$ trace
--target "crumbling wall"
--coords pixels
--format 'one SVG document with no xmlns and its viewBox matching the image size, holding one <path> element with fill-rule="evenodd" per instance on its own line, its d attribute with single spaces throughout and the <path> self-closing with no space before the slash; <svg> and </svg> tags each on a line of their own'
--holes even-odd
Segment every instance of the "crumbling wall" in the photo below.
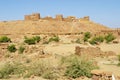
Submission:
<svg viewBox="0 0 120 80">
<path fill-rule="evenodd" d="M 36 13 L 31 15 L 26 15 L 24 16 L 24 20 L 39 20 L 40 18 L 40 13 Z"/>
<path fill-rule="evenodd" d="M 101 55 L 101 57 L 105 56 L 103 57 L 107 56 L 105 57 L 117 55 L 115 53 L 111 51 L 105 52 L 103 52 L 100 48 L 96 47 L 97 48 L 91 47 L 84 48 L 82 47 L 76 46 L 75 49 L 75 54 L 80 56 L 84 55 L 90 57 L 100 57 Z"/>
<path fill-rule="evenodd" d="M 69 17 L 63 19 L 65 20 L 63 21 L 70 22 L 77 20 L 76 17 L 72 16 L 67 16 Z"/>
<path fill-rule="evenodd" d="M 48 16 L 47 16 L 43 18 L 40 17 L 40 13 L 36 13 L 31 15 L 26 15 L 24 16 L 24 20 L 37 20 L 41 19 L 44 20 L 57 21 L 62 21 L 71 22 L 76 21 L 74 22 L 79 21 L 89 21 L 89 16 L 86 16 L 82 18 L 78 19 L 74 16 L 69 16 L 65 18 L 64 19 L 63 15 L 56 15 L 56 17 L 55 18 Z"/>
<path fill-rule="evenodd" d="M 79 21 L 89 21 L 90 20 L 89 16 L 85 16 L 85 17 L 79 19 Z"/>
<path fill-rule="evenodd" d="M 51 16 L 47 16 L 41 19 L 46 20 L 52 21 L 53 20 L 54 20 Z"/>
</svg>

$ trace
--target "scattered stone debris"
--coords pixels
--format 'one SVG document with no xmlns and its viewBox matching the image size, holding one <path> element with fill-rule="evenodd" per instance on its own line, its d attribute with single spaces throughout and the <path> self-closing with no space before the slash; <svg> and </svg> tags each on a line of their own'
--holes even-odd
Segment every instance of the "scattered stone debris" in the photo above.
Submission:
<svg viewBox="0 0 120 80">
<path fill-rule="evenodd" d="M 118 44 L 119 42 L 120 41 L 116 39 L 112 41 L 114 42 L 112 43 Z"/>
<path fill-rule="evenodd" d="M 99 70 L 92 70 L 91 72 L 93 76 L 92 75 L 92 80 L 113 80 L 112 77 L 113 73 L 112 75 L 112 72 L 105 71 Z"/>
</svg>

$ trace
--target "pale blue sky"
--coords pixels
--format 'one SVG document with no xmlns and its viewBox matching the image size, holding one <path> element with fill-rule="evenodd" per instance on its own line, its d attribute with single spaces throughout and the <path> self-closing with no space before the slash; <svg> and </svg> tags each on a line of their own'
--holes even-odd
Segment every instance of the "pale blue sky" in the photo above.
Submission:
<svg viewBox="0 0 120 80">
<path fill-rule="evenodd" d="M 85 16 L 90 16 L 91 20 L 101 24 L 105 25 L 109 27 L 116 27 L 120 28 L 120 0 L 1 0 L 0 3 L 0 21 L 17 20 L 22 20 L 24 19 L 24 15 L 27 14 L 37 13 L 41 13 L 41 16 L 44 17 L 49 15 L 55 17 L 56 14 L 63 14 L 64 16 L 64 17 L 72 15 L 73 16 L 75 16 L 79 18 Z"/>
</svg>

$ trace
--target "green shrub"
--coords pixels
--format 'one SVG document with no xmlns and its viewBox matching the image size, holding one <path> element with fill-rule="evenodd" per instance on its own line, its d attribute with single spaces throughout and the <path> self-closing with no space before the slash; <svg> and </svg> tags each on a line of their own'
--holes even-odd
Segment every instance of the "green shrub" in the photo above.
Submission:
<svg viewBox="0 0 120 80">
<path fill-rule="evenodd" d="M 96 41 L 101 43 L 102 42 L 104 41 L 104 37 L 102 36 L 98 36 L 97 38 L 96 36 Z"/>
<path fill-rule="evenodd" d="M 112 35 L 114 34 L 110 34 L 109 32 L 109 34 L 105 36 L 106 43 L 108 43 L 114 40 L 115 38 L 116 37 Z"/>
<path fill-rule="evenodd" d="M 39 42 L 41 40 L 40 36 L 37 36 L 29 38 L 25 36 L 25 38 L 24 42 L 28 44 L 29 45 L 35 44 Z"/>
<path fill-rule="evenodd" d="M 28 44 L 29 45 L 35 44 L 36 43 L 34 38 L 25 38 L 24 42 Z"/>
<path fill-rule="evenodd" d="M 51 80 L 56 79 L 57 76 L 56 76 L 54 71 L 53 68 L 54 70 L 53 66 L 49 65 L 47 64 L 49 63 L 45 64 L 47 63 L 40 60 L 41 61 L 36 60 L 38 61 L 32 61 L 34 62 L 27 63 L 27 66 L 26 64 L 22 62 L 22 63 L 17 62 L 19 61 L 14 61 L 6 63 L 1 66 L 0 67 L 0 79 L 9 78 L 14 75 L 18 77 L 22 77 L 27 78 L 31 77 L 32 75 L 37 76 L 42 76 L 42 77 L 50 80 L 51 78 Z"/>
<path fill-rule="evenodd" d="M 120 66 L 120 62 L 116 65 Z"/>
<path fill-rule="evenodd" d="M 99 42 L 100 43 L 104 41 L 104 37 L 100 36 L 96 37 L 94 37 L 88 42 L 93 45 L 98 43 Z"/>
<path fill-rule="evenodd" d="M 27 68 L 27 71 L 28 73 L 24 75 L 24 78 L 28 78 L 32 76 L 33 75 L 37 76 L 41 76 L 44 72 L 46 68 L 46 66 L 42 63 L 37 63 L 35 64 L 36 63 L 32 64 Z"/>
<path fill-rule="evenodd" d="M 36 36 L 34 37 L 33 37 L 37 43 L 41 40 L 40 36 Z"/>
<path fill-rule="evenodd" d="M 11 42 L 11 39 L 6 36 L 2 36 L 1 38 L 0 36 L 0 42 Z"/>
<path fill-rule="evenodd" d="M 27 70 L 27 74 L 23 75 L 24 78 L 28 78 L 32 76 L 33 75 L 38 76 L 42 76 L 43 77 L 44 76 L 45 78 L 45 75 L 47 79 L 47 73 L 50 71 L 50 72 L 53 71 L 53 67 L 44 61 L 45 62 L 41 61 L 37 61 L 36 63 L 36 61 L 34 62 L 28 65 L 30 66 L 26 68 L 28 69 L 25 70 Z M 53 76 L 51 75 L 52 74 L 48 75 L 49 77 L 49 78 Z"/>
<path fill-rule="evenodd" d="M 59 42 L 59 40 L 60 40 L 58 36 L 54 36 L 54 37 L 49 38 L 49 42 L 56 41 L 54 42 Z"/>
<path fill-rule="evenodd" d="M 1 69 L 0 67 L 0 79 L 6 78 L 10 78 L 10 75 L 15 75 L 13 74 L 20 76 L 20 74 L 24 72 L 25 71 L 25 67 L 22 65 L 20 64 L 22 63 L 5 63 Z"/>
<path fill-rule="evenodd" d="M 62 63 L 66 64 L 64 63 L 67 63 L 67 67 L 65 71 L 65 76 L 72 77 L 73 78 L 77 78 L 81 76 L 91 77 L 92 75 L 91 74 L 91 70 L 98 68 L 94 65 L 93 65 L 92 61 L 86 60 L 86 59 L 82 57 L 74 56 L 72 54 L 72 57 L 68 57 L 63 59 L 62 62 Z"/>
<path fill-rule="evenodd" d="M 89 39 L 91 37 L 91 33 L 90 32 L 86 32 L 84 35 L 85 37 Z"/>
<path fill-rule="evenodd" d="M 93 45 L 98 43 L 95 41 L 97 40 L 93 39 L 88 42 Z"/>
<path fill-rule="evenodd" d="M 17 49 L 16 48 L 14 44 L 12 44 L 7 47 L 7 48 L 9 52 L 16 52 Z"/>
<path fill-rule="evenodd" d="M 89 38 L 85 37 L 83 38 L 84 42 L 87 42 L 89 40 L 87 39 Z"/>
<path fill-rule="evenodd" d="M 91 33 L 89 32 L 85 32 L 84 35 L 84 39 L 83 37 L 84 42 L 89 41 L 87 40 L 91 37 Z"/>
<path fill-rule="evenodd" d="M 18 50 L 18 51 L 20 54 L 24 52 L 25 48 L 26 47 L 20 46 Z"/>
<path fill-rule="evenodd" d="M 118 55 L 118 62 L 119 60 L 118 66 L 120 66 L 120 55 Z"/>
</svg>

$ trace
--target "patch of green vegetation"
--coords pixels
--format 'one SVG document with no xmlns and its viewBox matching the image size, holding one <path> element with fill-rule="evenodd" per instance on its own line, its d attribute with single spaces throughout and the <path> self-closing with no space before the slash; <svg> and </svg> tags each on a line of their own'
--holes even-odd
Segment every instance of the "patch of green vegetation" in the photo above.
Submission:
<svg viewBox="0 0 120 80">
<path fill-rule="evenodd" d="M 0 42 L 2 43 L 11 42 L 11 39 L 6 36 L 2 36 L 1 38 L 0 36 Z"/>
<path fill-rule="evenodd" d="M 36 36 L 29 38 L 25 36 L 25 38 L 24 42 L 28 44 L 29 45 L 36 44 L 37 43 L 41 40 L 40 36 Z"/>
<path fill-rule="evenodd" d="M 35 40 L 32 38 L 27 38 L 23 41 L 29 45 L 35 44 Z"/>
<path fill-rule="evenodd" d="M 40 39 L 41 40 L 40 36 L 36 36 L 34 37 L 33 37 L 36 42 L 39 43 Z"/>
<path fill-rule="evenodd" d="M 20 64 L 22 63 L 6 63 L 5 65 L 0 68 L 0 79 L 10 78 L 10 75 L 15 75 L 13 74 L 20 76 L 21 73 L 25 71 L 25 67 L 22 65 Z"/>
<path fill-rule="evenodd" d="M 16 48 L 14 44 L 12 44 L 7 47 L 7 48 L 9 52 L 16 52 L 17 49 Z"/>
<path fill-rule="evenodd" d="M 118 55 L 118 62 L 119 60 L 118 66 L 120 66 L 120 55 Z"/>
<path fill-rule="evenodd" d="M 109 33 L 109 34 L 105 36 L 106 43 L 108 43 L 114 40 L 115 38 L 116 37 L 112 35 L 114 34 Z"/>
<path fill-rule="evenodd" d="M 73 78 L 77 78 L 81 76 L 91 77 L 92 76 L 91 71 L 92 70 L 97 68 L 94 64 L 93 66 L 93 62 L 85 59 L 85 58 L 77 56 L 72 56 L 74 55 L 71 56 L 66 58 L 62 58 L 62 64 L 66 64 L 67 66 L 66 65 L 65 76 L 67 76 Z"/>
<path fill-rule="evenodd" d="M 84 42 L 87 42 L 90 37 L 91 37 L 91 33 L 89 32 L 85 32 L 84 35 L 84 39 L 83 37 Z"/>
<path fill-rule="evenodd" d="M 98 43 L 102 43 L 104 41 L 104 37 L 102 36 L 97 36 L 99 37 L 94 37 L 88 42 L 93 45 Z"/>
<path fill-rule="evenodd" d="M 53 66 L 50 65 L 43 61 L 40 61 L 27 63 L 27 66 L 25 63 L 21 63 L 14 61 L 10 62 L 8 62 L 1 66 L 0 67 L 0 79 L 4 79 L 9 78 L 14 75 L 18 77 L 21 77 L 28 78 L 34 75 L 35 76 L 39 76 L 40 78 L 40 76 L 46 79 L 52 80 L 57 78 L 56 73 L 55 74 Z"/>
<path fill-rule="evenodd" d="M 56 36 L 49 38 L 49 39 L 48 43 L 49 42 L 55 41 L 53 42 L 59 42 L 60 38 L 57 36 Z"/>
<path fill-rule="evenodd" d="M 21 54 L 24 52 L 25 48 L 26 47 L 20 46 L 18 50 L 18 53 Z"/>
</svg>

